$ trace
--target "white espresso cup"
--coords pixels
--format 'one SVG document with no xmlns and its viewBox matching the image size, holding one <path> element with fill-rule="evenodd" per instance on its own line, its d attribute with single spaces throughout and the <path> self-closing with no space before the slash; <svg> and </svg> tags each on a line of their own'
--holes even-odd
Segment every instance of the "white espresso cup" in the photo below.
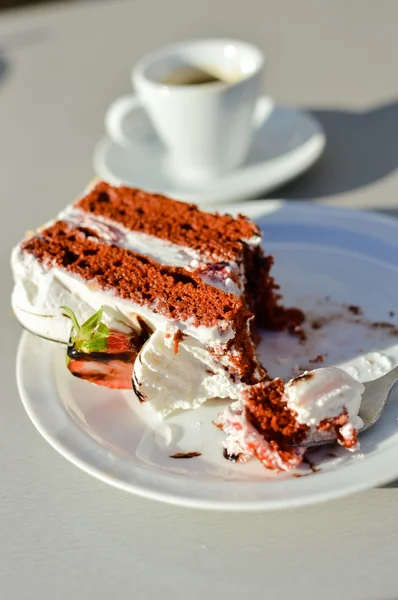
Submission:
<svg viewBox="0 0 398 600">
<path fill-rule="evenodd" d="M 262 52 L 252 45 L 242 41 L 223 39 L 202 39 L 178 43 L 154 52 L 141 59 L 132 70 L 132 81 L 137 95 L 124 96 L 114 102 L 106 113 L 105 124 L 108 135 L 117 143 L 126 147 L 137 146 L 145 147 L 145 141 L 134 138 L 134 132 L 126 135 L 127 122 L 138 111 L 145 109 L 156 132 L 164 146 L 171 168 L 179 178 L 190 180 L 209 179 L 238 167 L 246 158 L 250 144 L 254 108 L 261 91 L 265 60 Z M 150 151 L 150 144 L 145 148 Z"/>
</svg>

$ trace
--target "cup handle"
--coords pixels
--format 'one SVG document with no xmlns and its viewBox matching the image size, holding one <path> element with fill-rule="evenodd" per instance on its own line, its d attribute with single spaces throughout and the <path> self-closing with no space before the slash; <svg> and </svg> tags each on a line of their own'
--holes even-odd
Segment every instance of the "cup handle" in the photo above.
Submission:
<svg viewBox="0 0 398 600">
<path fill-rule="evenodd" d="M 135 113 L 144 109 L 141 99 L 134 95 L 124 95 L 113 102 L 106 111 L 105 118 L 105 128 L 108 135 L 112 140 L 123 147 L 130 148 L 139 145 L 140 147 L 149 145 L 152 141 L 148 136 L 141 126 L 134 126 L 134 122 L 133 118 Z M 132 125 L 127 122 L 133 121 Z"/>
</svg>

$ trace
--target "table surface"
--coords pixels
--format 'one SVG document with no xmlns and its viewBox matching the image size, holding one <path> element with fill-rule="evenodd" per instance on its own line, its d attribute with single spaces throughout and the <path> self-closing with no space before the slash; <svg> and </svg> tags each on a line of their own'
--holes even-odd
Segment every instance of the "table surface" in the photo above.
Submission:
<svg viewBox="0 0 398 600">
<path fill-rule="evenodd" d="M 85 475 L 52 450 L 33 428 L 21 406 L 15 384 L 15 353 L 20 331 L 8 305 L 11 288 L 9 250 L 25 231 L 45 221 L 78 194 L 93 175 L 90 156 L 101 131 L 104 111 L 114 98 L 130 89 L 129 68 L 140 55 L 153 48 L 175 40 L 206 35 L 240 37 L 256 43 L 266 51 L 269 62 L 265 89 L 278 101 L 311 109 L 323 123 L 329 140 L 325 155 L 309 173 L 273 195 L 280 198 L 300 199 L 398 214 L 398 162 L 397 41 L 398 2 L 363 0 L 242 1 L 128 0 L 63 4 L 11 11 L 0 15 L 0 153 L 1 193 L 5 219 L 0 240 L 2 288 L 1 303 L 2 334 L 0 448 L 0 598 L 18 600 L 36 598 L 77 599 L 139 598 L 174 597 L 237 599 L 255 594 L 272 599 L 299 598 L 390 600 L 398 597 L 398 491 L 394 485 L 323 505 L 277 513 L 251 514 L 210 513 L 172 507 L 125 494 Z"/>
</svg>

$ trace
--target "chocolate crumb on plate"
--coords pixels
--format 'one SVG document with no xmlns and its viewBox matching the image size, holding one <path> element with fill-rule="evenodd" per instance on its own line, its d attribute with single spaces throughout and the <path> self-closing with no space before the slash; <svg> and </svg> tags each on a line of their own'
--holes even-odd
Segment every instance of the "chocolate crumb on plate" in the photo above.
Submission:
<svg viewBox="0 0 398 600">
<path fill-rule="evenodd" d="M 371 323 L 371 327 L 375 329 L 381 329 L 388 330 L 389 334 L 392 335 L 398 335 L 398 328 L 395 324 L 388 322 L 382 321 L 380 322 L 375 322 Z"/>
<path fill-rule="evenodd" d="M 193 451 L 195 452 L 189 452 L 183 453 L 179 452 L 175 453 L 172 455 L 170 455 L 171 458 L 178 459 L 187 459 L 201 456 L 201 452 L 197 452 Z"/>
<path fill-rule="evenodd" d="M 383 321 L 379 321 L 381 322 L 374 322 L 372 323 L 372 327 L 377 328 L 381 328 L 386 329 L 395 327 L 395 325 L 389 322 Z"/>
<path fill-rule="evenodd" d="M 318 466 L 309 459 L 308 456 L 305 456 L 303 460 L 303 463 L 309 464 L 308 465 L 313 473 L 319 472 L 321 470 L 319 466 Z"/>
<path fill-rule="evenodd" d="M 355 315 L 363 315 L 363 311 L 360 306 L 354 305 L 348 305 L 347 307 L 350 312 Z"/>
<path fill-rule="evenodd" d="M 313 359 L 309 359 L 309 363 L 323 363 L 324 361 L 324 356 L 326 355 L 320 354 Z"/>
</svg>

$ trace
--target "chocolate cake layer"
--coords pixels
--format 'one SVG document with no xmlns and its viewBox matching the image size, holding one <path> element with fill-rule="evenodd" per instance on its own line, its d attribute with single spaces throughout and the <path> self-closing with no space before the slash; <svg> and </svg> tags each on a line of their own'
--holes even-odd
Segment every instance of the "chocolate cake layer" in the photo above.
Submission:
<svg viewBox="0 0 398 600">
<path fill-rule="evenodd" d="M 205 284 L 200 277 L 181 268 L 159 265 L 144 256 L 118 246 L 103 244 L 88 232 L 71 227 L 65 222 L 59 221 L 22 244 L 22 250 L 32 254 L 41 263 L 49 262 L 79 276 L 88 281 L 95 280 L 103 290 L 112 290 L 119 297 L 153 308 L 172 319 L 185 320 L 191 319 L 196 326 L 214 327 L 221 321 L 230 321 L 236 325 L 241 319 L 246 320 L 249 316 L 240 299 L 217 288 Z"/>
<path fill-rule="evenodd" d="M 282 380 L 278 378 L 268 382 L 263 382 L 251 387 L 243 393 L 246 410 L 246 416 L 249 422 L 263 435 L 266 440 L 271 442 L 285 460 L 288 458 L 282 454 L 286 451 L 290 456 L 292 446 L 299 443 L 305 438 L 309 428 L 309 426 L 298 423 L 296 414 L 287 407 L 286 403 L 283 399 L 284 389 L 284 384 Z"/>
<path fill-rule="evenodd" d="M 138 189 L 111 186 L 105 182 L 100 182 L 77 203 L 76 207 L 88 212 L 116 221 L 131 230 L 155 236 L 178 245 L 186 246 L 216 261 L 242 259 L 245 243 L 255 236 L 261 235 L 257 225 L 240 214 L 236 219 L 230 216 L 201 212 L 196 205 L 177 201 L 158 194 L 151 194 Z"/>
</svg>

